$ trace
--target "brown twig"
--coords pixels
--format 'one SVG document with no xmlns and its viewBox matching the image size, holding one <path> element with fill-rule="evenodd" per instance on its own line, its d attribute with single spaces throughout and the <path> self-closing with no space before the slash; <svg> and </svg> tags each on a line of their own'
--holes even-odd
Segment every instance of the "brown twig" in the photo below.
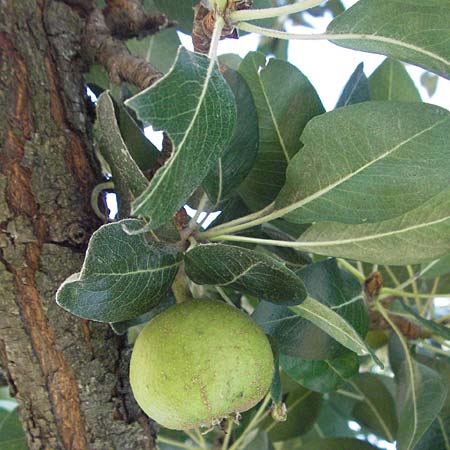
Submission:
<svg viewBox="0 0 450 450">
<path fill-rule="evenodd" d="M 120 39 L 127 39 L 135 37 L 142 38 L 148 35 L 154 34 L 163 29 L 173 26 L 175 22 L 169 20 L 165 14 L 158 12 L 149 13 L 144 9 L 142 0 L 106 0 L 106 7 L 103 11 L 105 22 L 111 33 L 111 35 Z"/>
<path fill-rule="evenodd" d="M 112 82 L 119 83 L 122 81 L 127 81 L 141 89 L 145 89 L 159 79 L 162 75 L 158 70 L 149 63 L 143 59 L 135 56 L 130 53 L 123 42 L 113 37 L 110 30 L 106 24 L 104 16 L 101 10 L 95 9 L 90 15 L 87 21 L 84 41 L 84 45 L 88 58 L 101 64 L 107 69 Z"/>
</svg>

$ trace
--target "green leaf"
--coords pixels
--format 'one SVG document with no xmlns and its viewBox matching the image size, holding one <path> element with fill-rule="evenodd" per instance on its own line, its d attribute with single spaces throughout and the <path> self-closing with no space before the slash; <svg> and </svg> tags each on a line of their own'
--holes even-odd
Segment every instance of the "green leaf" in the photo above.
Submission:
<svg viewBox="0 0 450 450">
<path fill-rule="evenodd" d="M 218 57 L 219 63 L 223 65 L 225 65 L 233 70 L 237 71 L 241 62 L 242 62 L 242 58 L 238 55 L 234 53 L 226 53 L 228 54 L 223 54 Z"/>
<path fill-rule="evenodd" d="M 273 446 L 268 435 L 265 431 L 256 428 L 249 433 L 243 441 L 241 448 L 245 448 L 247 450 L 273 450 Z"/>
<path fill-rule="evenodd" d="M 109 323 L 114 332 L 119 335 L 125 334 L 129 328 L 139 325 L 145 324 L 158 315 L 170 307 L 176 304 L 175 297 L 169 294 L 166 298 L 161 301 L 158 305 L 153 308 L 148 312 L 133 319 L 128 320 L 119 322 Z"/>
<path fill-rule="evenodd" d="M 12 410 L 0 409 L 0 446 L 2 450 L 27 450 L 28 448 L 24 432 L 18 416 L 17 409 Z"/>
<path fill-rule="evenodd" d="M 266 430 L 269 434 L 270 439 L 274 442 L 278 442 L 305 434 L 311 429 L 319 414 L 321 402 L 321 395 L 304 388 L 292 380 L 287 375 L 283 374 L 282 378 L 283 392 L 287 409 L 287 420 L 283 422 L 276 422 L 270 416 L 262 422 L 261 427 Z"/>
<path fill-rule="evenodd" d="M 203 55 L 190 52 L 180 47 L 175 64 L 168 74 L 154 85 L 128 100 L 126 104 L 136 111 L 139 118 L 146 124 L 151 124 L 155 130 L 164 130 L 172 140 L 173 146 L 172 155 L 163 167 L 156 172 L 145 192 L 133 202 L 132 214 L 148 217 L 150 221 L 149 227 L 155 228 L 169 220 L 201 183 L 210 170 L 216 163 L 231 138 L 236 116 L 236 108 L 233 94 L 218 70 L 217 63 Z"/>
<path fill-rule="evenodd" d="M 325 393 L 334 391 L 346 383 L 348 379 L 354 376 L 359 371 L 359 360 L 356 354 L 352 352 L 348 352 L 332 360 L 312 361 L 286 355 L 280 355 L 280 363 L 284 371 L 297 382 L 307 388 L 314 391 Z M 331 368 L 332 364 L 336 369 Z"/>
<path fill-rule="evenodd" d="M 416 445 L 433 422 L 437 417 L 444 404 L 448 389 L 447 385 L 435 371 L 419 363 L 414 362 L 409 355 L 401 365 L 396 375 L 399 424 L 397 436 L 397 440 L 398 450 L 410 450 L 414 449 Z"/>
<path fill-rule="evenodd" d="M 251 209 L 259 209 L 271 202 L 275 197 L 285 182 L 285 172 L 288 163 L 301 147 L 300 136 L 307 122 L 313 117 L 324 112 L 321 102 L 315 90 L 308 80 L 297 68 L 285 61 L 277 59 L 270 59 L 267 63 L 265 55 L 259 52 L 250 52 L 240 65 L 239 71 L 246 81 L 252 92 L 257 111 L 259 124 L 259 151 L 254 167 L 239 189 L 241 196 Z"/>
<path fill-rule="evenodd" d="M 424 72 L 422 75 L 420 80 L 422 85 L 426 89 L 429 96 L 431 97 L 436 93 L 437 87 L 438 85 L 439 77 L 433 74 L 428 72 Z"/>
<path fill-rule="evenodd" d="M 284 39 L 280 39 L 263 36 L 261 36 L 260 42 L 258 46 L 257 51 L 262 53 L 268 56 L 272 56 L 278 59 L 287 60 L 288 56 L 288 51 L 289 41 Z"/>
<path fill-rule="evenodd" d="M 117 322 L 135 318 L 155 307 L 165 298 L 177 272 L 181 261 L 181 251 L 175 246 L 147 240 L 144 234 L 130 234 L 126 231 L 137 231 L 145 225 L 139 220 L 129 219 L 103 226 L 94 233 L 90 241 L 81 273 L 66 280 L 56 294 L 58 304 L 73 314 L 88 319 L 104 322 Z"/>
<path fill-rule="evenodd" d="M 266 332 L 277 340 L 279 351 L 286 355 L 315 360 L 332 359 L 348 351 L 338 343 L 318 326 L 300 316 L 298 312 L 283 306 L 272 305 L 262 301 L 256 309 L 252 317 Z M 312 304 L 316 305 L 318 300 L 323 303 L 318 307 L 322 314 L 335 311 L 339 313 L 332 316 L 341 326 L 343 319 L 347 330 L 350 324 L 362 335 L 366 335 L 368 320 L 361 294 L 361 288 L 359 282 L 345 271 L 341 271 L 334 260 L 327 260 L 309 266 L 297 273 L 303 281 L 308 293 L 317 300 L 309 302 L 308 312 Z M 324 318 L 319 315 L 322 327 Z M 313 306 L 311 314 L 317 314 Z"/>
<path fill-rule="evenodd" d="M 123 141 L 124 141 L 131 156 L 141 170 L 144 171 L 148 170 L 154 167 L 160 154 L 159 150 L 149 141 L 134 119 L 123 105 L 119 105 L 115 112 L 118 119 L 118 123 Z"/>
<path fill-rule="evenodd" d="M 184 255 L 186 273 L 188 277 L 198 284 L 224 286 L 247 293 L 277 304 L 294 305 L 301 303 L 306 298 L 306 291 L 300 278 L 277 259 L 267 255 L 236 246 L 217 244 L 208 244 L 195 247 Z"/>
<path fill-rule="evenodd" d="M 199 3 L 198 0 L 154 0 L 157 10 L 166 14 L 170 20 L 175 20 L 177 23 L 176 28 L 186 33 L 191 35 L 194 17 L 194 7 Z"/>
<path fill-rule="evenodd" d="M 257 156 L 259 135 L 258 126 L 258 118 L 254 102 L 249 88 L 246 82 L 239 73 L 228 68 L 223 74 L 235 97 L 237 108 L 237 113 L 236 122 L 232 138 L 219 159 L 212 171 L 208 174 L 203 183 L 203 187 L 207 193 L 212 202 L 217 205 L 240 185 L 251 169 Z"/>
<path fill-rule="evenodd" d="M 450 274 L 450 254 L 442 257 L 427 270 L 421 275 L 421 278 L 426 279 L 431 279 L 445 275 Z M 427 264 L 422 264 L 422 270 L 424 270 L 429 263 L 425 263 Z"/>
<path fill-rule="evenodd" d="M 320 254 L 389 265 L 402 265 L 418 263 L 443 256 L 450 251 L 450 190 L 446 191 L 433 198 L 423 205 L 399 217 L 389 220 L 372 224 L 348 225 L 332 222 L 324 222 L 312 226 L 300 237 L 298 248 Z"/>
<path fill-rule="evenodd" d="M 305 267 L 307 265 L 312 263 L 312 260 L 308 254 L 297 250 L 293 248 L 286 247 L 270 246 L 263 246 L 263 250 L 268 251 L 276 256 L 284 262 L 290 269 L 295 271 Z M 295 242 L 295 239 L 288 234 L 270 225 L 268 225 L 263 227 L 263 234 L 271 239 Z M 280 220 L 276 225 L 280 225 Z"/>
<path fill-rule="evenodd" d="M 129 214 L 131 202 L 141 194 L 148 187 L 148 182 L 136 163 L 131 156 L 123 139 L 117 122 L 113 102 L 108 92 L 104 92 L 99 97 L 97 103 L 97 121 L 96 123 L 98 131 L 97 136 L 99 140 L 101 153 L 107 162 L 110 168 L 114 182 L 114 186 L 119 195 L 119 209 L 122 216 Z"/>
<path fill-rule="evenodd" d="M 392 442 L 395 440 L 398 425 L 394 400 L 391 394 L 379 377 L 370 373 L 359 374 L 359 375 L 352 380 L 352 386 L 357 386 L 358 394 L 362 393 L 364 397 L 363 401 L 359 401 L 354 405 L 352 414 L 358 422 L 373 430 L 376 434 Z"/>
<path fill-rule="evenodd" d="M 387 58 L 372 74 L 369 79 L 372 100 L 382 101 L 385 100 L 411 102 L 420 102 L 421 98 L 416 86 L 402 63 L 393 59 Z"/>
<path fill-rule="evenodd" d="M 450 79 L 450 47 L 448 43 L 450 36 L 450 4 L 448 0 L 389 0 L 361 0 L 352 7 L 335 18 L 328 27 L 327 32 L 340 35 L 338 39 L 329 39 L 334 43 L 343 47 L 375 53 L 385 54 L 393 58 L 417 65 Z"/>
<path fill-rule="evenodd" d="M 345 438 L 326 438 L 312 441 L 307 443 L 301 447 L 301 450 L 345 450 L 377 450 L 377 448 L 372 446 L 366 441 L 362 441 L 357 439 Z"/>
<path fill-rule="evenodd" d="M 180 41 L 177 32 L 173 27 L 160 31 L 143 39 L 132 39 L 127 41 L 127 47 L 132 53 L 143 58 L 149 62 L 162 72 L 167 73 L 175 60 Z"/>
<path fill-rule="evenodd" d="M 367 102 L 338 109 L 311 120 L 302 135 L 303 149 L 291 160 L 287 172 L 287 181 L 276 200 L 276 215 L 284 214 L 286 219 L 298 223 L 307 223 L 321 221 L 334 221 L 346 223 L 380 222 L 408 212 L 448 188 L 450 181 L 450 161 L 448 149 L 448 136 L 450 132 L 450 112 L 434 105 L 390 102 Z"/>
<path fill-rule="evenodd" d="M 450 415 L 443 417 L 440 414 L 428 429 L 414 448 L 414 450 L 426 450 L 435 449 L 450 450 Z"/>
<path fill-rule="evenodd" d="M 289 308 L 311 322 L 333 338 L 342 345 L 359 355 L 363 355 L 370 354 L 362 338 L 352 326 L 344 319 L 340 315 L 318 301 L 309 296 L 302 304 Z"/>
<path fill-rule="evenodd" d="M 364 72 L 364 64 L 360 63 L 356 68 L 345 86 L 336 106 L 336 108 L 346 106 L 363 102 L 371 100 L 371 95 L 368 80 Z"/>
</svg>

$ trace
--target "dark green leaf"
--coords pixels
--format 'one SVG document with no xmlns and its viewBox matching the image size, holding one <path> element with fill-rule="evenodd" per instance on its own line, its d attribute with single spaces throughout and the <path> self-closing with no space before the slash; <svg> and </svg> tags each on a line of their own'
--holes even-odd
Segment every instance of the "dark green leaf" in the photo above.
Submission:
<svg viewBox="0 0 450 450">
<path fill-rule="evenodd" d="M 450 414 L 442 418 L 440 414 L 428 429 L 414 448 L 414 450 L 426 450 L 435 449 L 450 450 Z"/>
<path fill-rule="evenodd" d="M 303 148 L 289 163 L 286 183 L 276 200 L 276 214 L 298 223 L 307 223 L 321 221 L 334 221 L 348 223 L 378 222 L 399 216 L 419 206 L 436 195 L 448 189 L 450 182 L 450 159 L 448 155 L 448 136 L 450 132 L 450 115 L 448 111 L 434 105 L 390 102 L 366 102 L 331 111 L 310 121 L 302 135 Z"/>
<path fill-rule="evenodd" d="M 268 246 L 264 246 L 264 249 L 274 254 L 284 262 L 285 262 L 288 267 L 295 271 L 300 269 L 312 263 L 310 256 L 306 253 L 288 247 Z M 296 241 L 290 235 L 281 231 L 271 225 L 263 227 L 263 232 L 268 238 L 277 240 Z M 277 225 L 281 225 L 279 221 Z"/>
<path fill-rule="evenodd" d="M 423 67 L 445 77 L 450 79 L 450 47 L 448 43 L 450 36 L 450 5 L 448 0 L 429 0 L 425 1 L 415 0 L 360 0 L 352 7 L 335 18 L 328 27 L 327 32 L 340 35 L 338 39 L 329 38 L 333 43 L 352 49 L 384 54 L 396 59 Z"/>
<path fill-rule="evenodd" d="M 177 23 L 177 28 L 187 34 L 191 34 L 193 24 L 194 14 L 194 7 L 199 3 L 198 0 L 154 0 L 155 5 L 158 10 L 166 14 L 170 20 L 175 20 Z"/>
<path fill-rule="evenodd" d="M 273 450 L 273 446 L 267 433 L 257 428 L 249 433 L 243 441 L 241 448 L 245 448 L 247 450 Z"/>
<path fill-rule="evenodd" d="M 28 448 L 24 432 L 18 416 L 17 410 L 16 408 L 12 410 L 0 409 L 0 448 L 3 450 L 27 450 Z"/>
<path fill-rule="evenodd" d="M 339 344 L 320 328 L 288 308 L 261 302 L 256 309 L 253 318 L 270 335 L 276 338 L 280 352 L 284 354 L 310 360 L 332 359 L 347 351 L 343 346 Z M 361 294 L 361 288 L 359 282 L 352 276 L 338 268 L 334 260 L 328 260 L 308 266 L 297 273 L 303 281 L 309 294 L 343 318 L 363 336 L 367 331 L 368 320 Z"/>
<path fill-rule="evenodd" d="M 254 102 L 249 88 L 246 82 L 238 72 L 228 69 L 223 74 L 235 97 L 237 109 L 237 113 L 236 122 L 231 140 L 225 149 L 212 171 L 208 174 L 203 183 L 203 187 L 208 195 L 212 203 L 217 205 L 235 189 L 239 186 L 248 174 L 254 163 L 257 154 L 259 134 L 258 129 L 258 118 Z"/>
<path fill-rule="evenodd" d="M 144 314 L 133 319 L 128 320 L 119 322 L 114 322 L 110 324 L 114 332 L 120 335 L 125 334 L 128 330 L 130 328 L 134 326 L 141 325 L 148 322 L 159 314 L 175 304 L 176 303 L 175 298 L 171 295 L 169 295 L 157 305 L 148 312 Z"/>
<path fill-rule="evenodd" d="M 254 167 L 247 178 L 239 189 L 241 196 L 251 209 L 258 209 L 270 203 L 275 197 L 285 181 L 285 172 L 288 163 L 301 147 L 300 138 L 303 129 L 309 120 L 313 117 L 324 112 L 321 102 L 313 87 L 305 76 L 295 67 L 285 61 L 271 58 L 267 63 L 265 55 L 259 52 L 250 52 L 240 65 L 239 70 L 251 89 L 257 110 L 259 125 L 259 151 Z"/>
<path fill-rule="evenodd" d="M 126 145 L 122 138 L 121 133 L 116 118 L 114 106 L 111 98 L 106 91 L 99 96 L 97 104 L 97 116 L 98 134 L 100 141 L 102 154 L 110 167 L 115 185 L 115 187 L 124 205 L 127 210 L 132 200 L 140 195 L 148 186 L 148 182 L 136 163 L 129 153 Z"/>
<path fill-rule="evenodd" d="M 104 90 L 108 90 L 110 86 L 110 82 L 107 71 L 101 65 L 97 64 L 90 65 L 89 72 L 84 74 L 84 77 L 89 86 L 94 92 L 97 96 Z"/>
<path fill-rule="evenodd" d="M 325 222 L 313 225 L 300 237 L 298 247 L 303 250 L 325 255 L 365 261 L 373 263 L 392 265 L 402 265 L 418 263 L 446 255 L 450 249 L 450 190 L 437 195 L 429 201 L 415 209 L 399 217 L 374 224 L 348 225 L 332 222 Z"/>
<path fill-rule="evenodd" d="M 301 303 L 306 298 L 306 292 L 303 283 L 294 273 L 278 260 L 269 256 L 236 246 L 217 244 L 208 244 L 195 247 L 185 254 L 186 273 L 196 284 L 203 284 L 225 286 L 247 293 L 278 304 L 293 305 Z"/>
<path fill-rule="evenodd" d="M 392 442 L 395 440 L 398 425 L 394 400 L 391 394 L 379 377 L 369 373 L 365 373 L 359 375 L 352 380 L 352 386 L 357 386 L 358 394 L 363 394 L 364 400 L 357 402 L 353 408 L 353 415 L 358 422 L 373 430 L 378 435 Z"/>
<path fill-rule="evenodd" d="M 160 153 L 156 147 L 151 143 L 123 105 L 119 105 L 115 112 L 118 119 L 118 123 L 123 141 L 124 141 L 131 156 L 141 170 L 146 171 L 154 166 Z"/>
<path fill-rule="evenodd" d="M 347 382 L 347 380 L 355 375 L 359 369 L 359 361 L 357 355 L 351 351 L 331 360 L 312 361 L 285 355 L 280 355 L 280 363 L 284 371 L 297 382 L 302 385 L 311 390 L 325 393 L 334 391 Z"/>
<path fill-rule="evenodd" d="M 149 62 L 162 72 L 167 73 L 175 60 L 180 41 L 177 33 L 174 28 L 169 28 L 158 32 L 143 39 L 134 39 L 127 41 L 127 46 L 131 52 L 143 58 Z"/>
<path fill-rule="evenodd" d="M 289 42 L 288 40 L 273 38 L 262 36 L 260 42 L 258 46 L 257 51 L 262 53 L 268 56 L 273 56 L 278 59 L 287 60 L 288 54 L 288 48 Z"/>
<path fill-rule="evenodd" d="M 410 450 L 414 449 L 416 445 L 437 417 L 443 406 L 445 401 L 448 389 L 447 383 L 433 370 L 423 365 L 412 360 L 411 356 L 409 354 L 400 366 L 396 375 L 399 424 L 397 437 L 398 450 Z"/>
<path fill-rule="evenodd" d="M 377 448 L 372 446 L 368 442 L 355 439 L 347 438 L 330 438 L 326 439 L 321 439 L 309 442 L 302 446 L 300 450 L 366 450 L 377 450 Z"/>
<path fill-rule="evenodd" d="M 137 231 L 145 225 L 139 220 L 129 219 L 103 226 L 92 235 L 81 272 L 67 279 L 59 289 L 56 296 L 58 304 L 73 314 L 88 319 L 106 322 L 115 322 L 127 320 L 140 316 L 159 304 L 166 296 L 176 274 L 181 260 L 181 253 L 178 247 L 147 240 L 144 234 L 129 234 L 125 231 Z"/>
<path fill-rule="evenodd" d="M 233 53 L 229 53 L 221 55 L 218 58 L 220 64 L 226 65 L 227 67 L 237 71 L 241 62 L 242 62 L 242 58 L 238 55 Z"/>
<path fill-rule="evenodd" d="M 336 108 L 350 105 L 368 101 L 371 99 L 371 95 L 368 80 L 364 72 L 364 64 L 360 63 L 356 68 L 345 86 L 336 106 Z"/>
<path fill-rule="evenodd" d="M 369 79 L 372 100 L 382 101 L 383 100 L 414 102 L 420 102 L 421 98 L 416 86 L 402 63 L 393 59 L 387 58 L 373 73 Z"/>
<path fill-rule="evenodd" d="M 150 221 L 149 227 L 155 228 L 169 220 L 201 183 L 211 168 L 215 164 L 231 138 L 236 116 L 234 96 L 218 69 L 217 63 L 203 55 L 189 52 L 180 46 L 175 64 L 169 73 L 154 85 L 126 102 L 144 123 L 153 125 L 154 129 L 166 131 L 174 145 L 172 155 L 163 167 L 157 171 L 146 190 L 133 204 L 133 214 L 148 217 Z"/>
</svg>

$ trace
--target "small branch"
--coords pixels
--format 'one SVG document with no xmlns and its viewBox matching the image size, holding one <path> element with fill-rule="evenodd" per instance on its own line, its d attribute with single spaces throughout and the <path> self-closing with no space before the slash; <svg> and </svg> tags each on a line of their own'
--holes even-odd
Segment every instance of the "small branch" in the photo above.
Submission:
<svg viewBox="0 0 450 450">
<path fill-rule="evenodd" d="M 158 12 L 149 13 L 144 8 L 141 0 L 106 0 L 106 7 L 103 11 L 105 22 L 111 33 L 111 35 L 120 39 L 129 39 L 135 37 L 142 38 L 148 35 L 154 34 L 161 30 L 174 25 L 174 21 L 169 21 L 165 14 Z"/>
<path fill-rule="evenodd" d="M 112 36 L 110 31 L 106 24 L 102 11 L 97 9 L 92 12 L 87 21 L 86 27 L 86 31 L 83 43 L 88 57 L 92 61 L 96 61 L 103 65 L 108 71 L 111 81 L 118 84 L 122 81 L 127 81 L 141 89 L 147 88 L 162 76 L 160 72 L 144 59 L 131 55 L 124 43 Z"/>
</svg>

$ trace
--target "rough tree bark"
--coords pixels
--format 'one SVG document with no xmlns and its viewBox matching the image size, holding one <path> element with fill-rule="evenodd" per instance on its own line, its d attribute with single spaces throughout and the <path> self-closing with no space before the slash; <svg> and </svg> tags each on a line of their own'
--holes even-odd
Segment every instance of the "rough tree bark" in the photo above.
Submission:
<svg viewBox="0 0 450 450">
<path fill-rule="evenodd" d="M 89 200 L 91 191 L 96 182 L 95 161 L 91 158 L 90 121 L 82 85 L 80 52 L 81 38 L 85 25 L 82 11 L 55 0 L 1 0 L 0 5 L 0 322 L 0 363 L 20 406 L 19 413 L 25 429 L 30 449 L 72 450 L 97 449 L 153 449 L 153 430 L 145 418 L 135 421 L 130 418 L 132 406 L 125 400 L 127 387 L 125 347 L 122 340 L 113 335 L 108 326 L 79 320 L 67 314 L 55 304 L 55 290 L 68 275 L 79 270 L 89 236 L 100 225 L 91 210 Z"/>
</svg>

